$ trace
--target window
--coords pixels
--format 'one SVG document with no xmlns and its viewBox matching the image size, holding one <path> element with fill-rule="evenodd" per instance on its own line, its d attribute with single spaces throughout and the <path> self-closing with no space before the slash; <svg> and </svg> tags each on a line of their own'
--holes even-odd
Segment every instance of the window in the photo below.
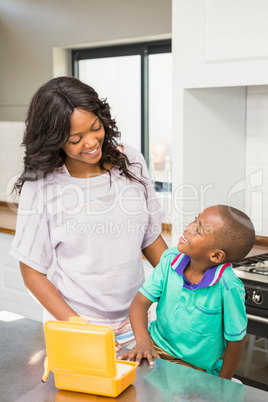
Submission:
<svg viewBox="0 0 268 402">
<path fill-rule="evenodd" d="M 171 167 L 172 163 L 171 155 L 172 117 L 172 67 L 171 40 L 100 48 L 72 50 L 73 70 L 73 75 L 94 88 L 97 92 L 100 98 L 106 98 L 111 108 L 112 117 L 116 120 L 121 136 L 121 140 L 141 150 L 147 163 L 152 179 L 155 183 L 156 190 L 162 192 L 171 192 Z"/>
</svg>

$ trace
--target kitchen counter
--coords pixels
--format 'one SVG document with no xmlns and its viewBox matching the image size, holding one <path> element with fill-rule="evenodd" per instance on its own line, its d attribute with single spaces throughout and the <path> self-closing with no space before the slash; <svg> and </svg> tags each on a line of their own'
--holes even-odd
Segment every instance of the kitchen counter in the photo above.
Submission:
<svg viewBox="0 0 268 402">
<path fill-rule="evenodd" d="M 155 360 L 155 365 L 152 369 L 145 360 L 137 369 L 135 382 L 116 398 L 105 397 L 59 390 L 55 387 L 53 373 L 50 373 L 48 381 L 44 385 L 41 381 L 43 373 L 43 363 L 45 355 L 45 344 L 42 323 L 25 318 L 10 322 L 0 321 L 0 398 L 1 402 L 48 402 L 95 401 L 146 402 L 150 400 L 158 402 L 173 401 L 201 401 L 212 402 L 221 401 L 225 402 L 234 401 L 238 402 L 255 400 L 259 402 L 267 401 L 267 392 L 266 392 L 231 381 L 219 378 L 196 370 L 159 359 Z"/>
</svg>

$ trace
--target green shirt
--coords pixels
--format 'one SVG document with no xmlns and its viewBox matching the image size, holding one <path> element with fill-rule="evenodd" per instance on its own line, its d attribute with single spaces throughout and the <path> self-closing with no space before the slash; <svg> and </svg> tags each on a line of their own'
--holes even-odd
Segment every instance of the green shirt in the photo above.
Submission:
<svg viewBox="0 0 268 402">
<path fill-rule="evenodd" d="M 225 268 L 220 278 L 214 285 L 202 288 L 190 289 L 183 287 L 185 279 L 172 268 L 171 263 L 180 253 L 175 247 L 164 252 L 158 265 L 150 276 L 139 290 L 146 298 L 153 302 L 158 302 L 156 311 L 157 317 L 149 328 L 152 338 L 158 346 L 168 353 L 187 362 L 218 375 L 222 362 L 218 360 L 223 356 L 227 341 L 237 341 L 243 339 L 246 333 L 247 323 L 247 318 L 245 310 L 245 301 L 244 297 L 245 291 L 243 284 L 235 275 L 230 265 Z"/>
</svg>

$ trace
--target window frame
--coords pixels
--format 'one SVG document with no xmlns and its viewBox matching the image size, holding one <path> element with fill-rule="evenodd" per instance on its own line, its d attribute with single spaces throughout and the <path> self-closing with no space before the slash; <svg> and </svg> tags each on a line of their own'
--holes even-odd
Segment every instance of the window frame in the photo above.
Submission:
<svg viewBox="0 0 268 402">
<path fill-rule="evenodd" d="M 136 43 L 132 44 L 98 47 L 75 49 L 72 50 L 72 75 L 77 78 L 79 78 L 79 60 L 102 58 L 136 55 L 141 55 L 141 63 L 140 67 L 141 77 L 141 151 L 145 159 L 148 166 L 149 166 L 149 64 L 148 60 L 150 54 L 171 53 L 171 45 L 172 47 L 171 39 L 166 39 L 164 40 Z"/>
</svg>

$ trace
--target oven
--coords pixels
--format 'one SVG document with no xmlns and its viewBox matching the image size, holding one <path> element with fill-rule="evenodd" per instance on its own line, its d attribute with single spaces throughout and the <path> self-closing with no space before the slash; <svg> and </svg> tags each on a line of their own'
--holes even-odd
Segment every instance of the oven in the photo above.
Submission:
<svg viewBox="0 0 268 402">
<path fill-rule="evenodd" d="M 268 391 L 268 253 L 247 258 L 241 262 L 232 264 L 237 277 L 243 282 L 245 289 L 245 302 L 248 319 L 247 340 L 241 361 L 237 369 L 236 376 L 245 384 L 259 388 Z"/>
</svg>

